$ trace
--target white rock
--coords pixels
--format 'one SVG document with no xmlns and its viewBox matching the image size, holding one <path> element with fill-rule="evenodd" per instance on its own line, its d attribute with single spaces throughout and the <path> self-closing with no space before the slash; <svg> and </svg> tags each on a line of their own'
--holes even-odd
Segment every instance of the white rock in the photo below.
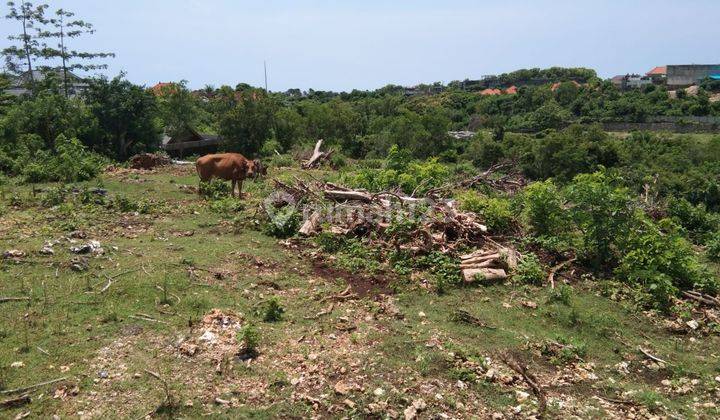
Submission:
<svg viewBox="0 0 720 420">
<path fill-rule="evenodd" d="M 528 399 L 528 398 L 530 394 L 526 392 L 522 391 L 516 390 L 516 398 L 518 402 L 522 402 Z"/>
<path fill-rule="evenodd" d="M 696 330 L 699 326 L 698 322 L 695 320 L 694 319 L 687 321 L 685 324 L 693 330 Z"/>
<path fill-rule="evenodd" d="M 385 392 L 382 388 L 378 387 L 373 392 L 374 395 L 378 397 L 384 396 Z"/>
<path fill-rule="evenodd" d="M 214 343 L 217 339 L 217 335 L 211 331 L 207 330 L 198 338 L 202 341 L 204 341 L 208 343 Z"/>
<path fill-rule="evenodd" d="M 20 361 L 15 361 L 17 362 L 13 362 L 10 366 L 13 368 L 20 368 L 25 367 L 25 366 L 24 362 Z"/>
</svg>

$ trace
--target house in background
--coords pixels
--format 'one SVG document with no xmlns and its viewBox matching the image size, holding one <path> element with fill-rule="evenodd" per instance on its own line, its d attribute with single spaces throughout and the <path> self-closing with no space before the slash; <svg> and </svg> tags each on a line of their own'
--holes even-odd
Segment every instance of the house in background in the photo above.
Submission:
<svg viewBox="0 0 720 420">
<path fill-rule="evenodd" d="M 652 69 L 645 75 L 650 78 L 654 84 L 665 84 L 667 77 L 667 66 L 657 66 Z"/>
<path fill-rule="evenodd" d="M 198 133 L 194 128 L 186 125 L 183 129 L 171 136 L 164 135 L 161 148 L 167 152 L 170 156 L 181 157 L 191 155 L 202 155 L 210 153 L 216 153 L 222 140 L 219 136 L 215 135 Z"/>
<path fill-rule="evenodd" d="M 638 74 L 628 74 L 624 75 L 619 75 L 612 78 L 611 82 L 614 86 L 620 90 L 625 90 L 641 88 L 645 86 L 653 84 L 653 79 L 649 76 L 642 76 Z"/>
<path fill-rule="evenodd" d="M 64 79 L 64 72 L 62 68 L 51 68 L 49 69 L 38 69 L 32 70 L 32 78 L 31 73 L 26 72 L 21 75 L 11 79 L 11 84 L 10 88 L 6 90 L 6 93 L 16 96 L 22 96 L 31 93 L 29 86 L 33 79 L 36 83 L 40 83 L 51 77 L 55 79 L 62 86 Z M 67 71 L 68 85 L 68 95 L 72 97 L 80 95 L 88 89 L 89 85 L 86 81 L 70 71 Z"/>
<path fill-rule="evenodd" d="M 720 74 L 720 64 L 699 65 L 693 64 L 688 65 L 667 65 L 667 84 L 669 89 L 684 88 L 696 84 L 712 75 Z"/>
</svg>

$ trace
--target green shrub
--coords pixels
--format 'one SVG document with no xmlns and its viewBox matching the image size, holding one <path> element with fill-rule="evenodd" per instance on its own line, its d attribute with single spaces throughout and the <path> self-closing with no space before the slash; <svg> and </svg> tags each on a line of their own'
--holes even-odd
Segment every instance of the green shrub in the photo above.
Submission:
<svg viewBox="0 0 720 420">
<path fill-rule="evenodd" d="M 295 206 L 288 205 L 278 208 L 273 207 L 269 215 L 269 220 L 265 223 L 264 230 L 266 234 L 278 238 L 287 238 L 295 235 L 299 229 L 302 218 L 302 215 Z"/>
<path fill-rule="evenodd" d="M 291 167 L 295 165 L 295 161 L 291 155 L 287 154 L 282 154 L 280 155 L 274 155 L 269 159 L 267 161 L 268 166 L 277 167 Z M 262 162 L 265 163 L 265 161 Z"/>
<path fill-rule="evenodd" d="M 451 173 L 448 167 L 442 164 L 435 158 L 424 161 L 412 161 L 410 154 L 400 149 L 395 145 L 391 148 L 385 163 L 385 169 L 361 169 L 354 173 L 345 175 L 342 180 L 349 185 L 375 192 L 396 188 L 400 189 L 407 194 L 423 194 L 433 188 L 440 187 L 449 181 Z"/>
<path fill-rule="evenodd" d="M 541 264 L 536 255 L 532 253 L 528 253 L 523 256 L 518 263 L 518 265 L 513 275 L 513 281 L 525 284 L 542 285 L 545 280 L 545 274 Z"/>
<path fill-rule="evenodd" d="M 549 235 L 554 235 L 563 231 L 567 226 L 567 220 L 566 213 L 562 206 L 563 205 L 562 196 L 551 180 L 547 180 L 543 182 L 538 182 L 528 185 L 522 193 L 522 208 L 521 217 L 525 224 L 538 236 Z"/>
<path fill-rule="evenodd" d="M 66 197 L 69 191 L 67 187 L 63 186 L 57 187 L 49 187 L 43 194 L 40 201 L 43 207 L 51 207 L 56 206 L 65 202 Z"/>
<path fill-rule="evenodd" d="M 675 231 L 661 231 L 658 226 L 648 220 L 639 220 L 630 230 L 627 240 L 623 248 L 623 255 L 620 265 L 616 270 L 616 274 L 622 279 L 634 285 L 642 287 L 652 298 L 652 302 L 647 303 L 660 309 L 668 309 L 672 301 L 672 297 L 678 294 L 678 290 L 699 289 L 714 292 L 718 289 L 717 280 L 708 273 L 705 267 L 700 264 L 690 244 Z"/>
<path fill-rule="evenodd" d="M 425 269 L 429 270 L 432 276 L 435 288 L 438 294 L 442 294 L 446 292 L 448 288 L 462 283 L 462 277 L 459 262 L 454 258 L 439 252 L 432 252 L 416 259 L 416 268 Z"/>
<path fill-rule="evenodd" d="M 347 164 L 347 159 L 342 153 L 338 152 L 335 152 L 330 158 L 330 165 L 332 168 L 337 169 L 344 168 Z"/>
<path fill-rule="evenodd" d="M 21 169 L 21 174 L 26 182 L 34 183 L 41 182 L 72 182 L 85 181 L 93 178 L 101 172 L 103 160 L 99 156 L 89 151 L 75 138 L 69 139 L 63 135 L 59 135 L 55 141 L 55 153 L 44 150 L 40 150 L 28 156 L 22 156 L 18 159 L 26 160 Z"/>
<path fill-rule="evenodd" d="M 109 202 L 109 206 L 117 211 L 125 213 L 126 212 L 133 212 L 138 211 L 138 204 L 134 201 L 123 195 L 115 195 Z"/>
<path fill-rule="evenodd" d="M 480 216 L 490 231 L 500 233 L 509 231 L 513 224 L 514 219 L 511 209 L 510 201 L 503 198 L 494 198 L 484 196 L 475 191 L 471 190 L 462 193 L 457 196 L 460 206 L 462 210 L 474 212 Z"/>
<path fill-rule="evenodd" d="M 273 297 L 267 301 L 262 311 L 262 317 L 265 322 L 277 322 L 282 320 L 282 316 L 285 311 L 281 305 L 277 297 Z"/>
<path fill-rule="evenodd" d="M 277 156 L 277 153 L 283 153 L 283 148 L 279 141 L 275 139 L 270 139 L 265 142 L 261 148 L 260 153 L 261 157 L 266 157 Z"/>
<path fill-rule="evenodd" d="M 597 172 L 592 174 L 581 174 L 574 178 L 573 183 L 568 186 L 567 195 L 573 204 L 570 211 L 573 220 L 582 233 L 584 256 L 597 271 L 615 259 L 615 251 L 618 244 L 622 242 L 635 218 L 634 206 L 627 189 L 618 186 L 619 180 L 615 177 L 602 172 Z"/>
<path fill-rule="evenodd" d="M 714 262 L 720 262 L 720 232 L 715 232 L 707 242 L 706 247 L 706 252 L 708 259 Z"/>
<path fill-rule="evenodd" d="M 206 182 L 201 181 L 199 187 L 199 194 L 209 200 L 217 200 L 229 196 L 231 191 L 231 184 L 226 181 L 216 178 Z"/>
<path fill-rule="evenodd" d="M 701 204 L 696 206 L 683 198 L 671 198 L 668 203 L 668 213 L 671 218 L 689 232 L 692 236 L 696 238 L 719 229 L 720 227 L 720 219 L 717 214 L 710 213 L 706 210 L 705 206 Z"/>
<path fill-rule="evenodd" d="M 226 215 L 239 212 L 245 208 L 245 204 L 242 200 L 235 197 L 225 196 L 225 197 L 212 200 L 209 205 L 209 208 L 214 212 Z"/>
</svg>

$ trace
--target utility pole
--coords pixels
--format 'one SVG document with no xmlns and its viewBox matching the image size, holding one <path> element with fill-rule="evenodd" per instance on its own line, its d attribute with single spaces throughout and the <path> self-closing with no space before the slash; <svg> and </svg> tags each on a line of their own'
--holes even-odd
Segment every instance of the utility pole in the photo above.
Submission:
<svg viewBox="0 0 720 420">
<path fill-rule="evenodd" d="M 268 92 L 267 73 L 267 71 L 266 60 L 265 62 L 264 60 L 264 72 L 265 90 L 267 94 Z"/>
</svg>

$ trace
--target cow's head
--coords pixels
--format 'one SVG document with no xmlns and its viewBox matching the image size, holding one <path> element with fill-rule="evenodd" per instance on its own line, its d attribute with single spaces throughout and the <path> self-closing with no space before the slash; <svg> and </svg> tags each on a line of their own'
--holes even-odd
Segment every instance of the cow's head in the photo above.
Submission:
<svg viewBox="0 0 720 420">
<path fill-rule="evenodd" d="M 257 177 L 257 173 L 254 161 L 249 161 L 249 159 L 246 163 L 245 168 L 246 166 L 245 176 L 246 178 L 250 178 L 254 179 Z"/>
<path fill-rule="evenodd" d="M 254 169 L 254 179 L 267 175 L 267 167 L 258 159 L 254 159 L 252 162 Z"/>
</svg>

